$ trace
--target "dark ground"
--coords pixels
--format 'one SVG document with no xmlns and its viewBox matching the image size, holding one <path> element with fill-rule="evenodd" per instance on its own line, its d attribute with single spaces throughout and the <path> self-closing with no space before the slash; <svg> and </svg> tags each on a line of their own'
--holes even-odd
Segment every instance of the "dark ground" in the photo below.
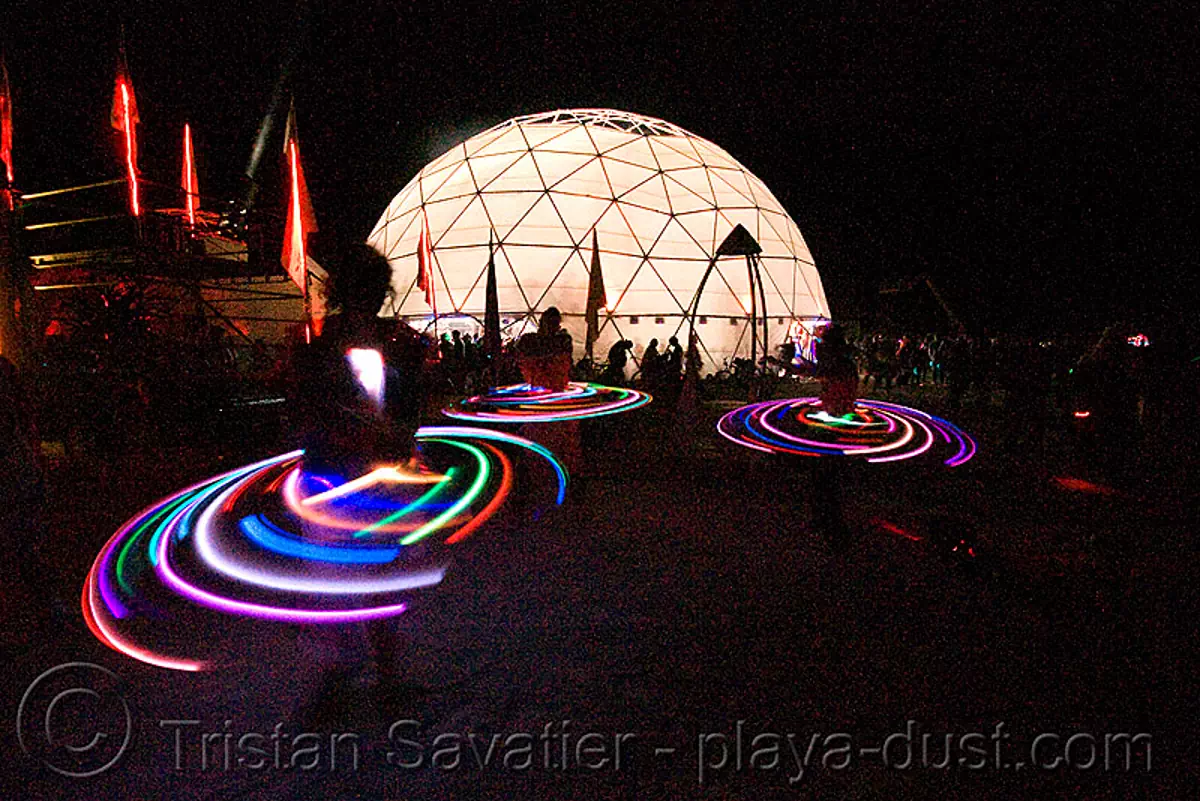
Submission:
<svg viewBox="0 0 1200 801">
<path fill-rule="evenodd" d="M 274 449 L 252 441 L 142 451 L 104 460 L 58 460 L 51 472 L 44 560 L 55 567 L 38 581 L 36 602 L 15 600 L 6 618 L 2 798 L 87 798 L 471 798 L 1186 798 L 1196 794 L 1198 765 L 1193 726 L 1197 697 L 1193 522 L 1197 466 L 1192 435 L 1149 436 L 1110 495 L 1067 490 L 1052 479 L 1065 475 L 1110 484 L 1062 428 L 1030 433 L 1027 414 L 1003 408 L 999 397 L 979 397 L 950 418 L 978 437 L 981 453 L 964 468 L 868 465 L 850 477 L 851 547 L 839 556 L 811 529 L 803 473 L 722 441 L 706 422 L 681 451 L 655 406 L 606 422 L 598 433 L 611 438 L 572 487 L 568 506 L 535 522 L 512 517 L 476 537 L 441 586 L 414 598 L 413 610 L 395 622 L 405 638 L 402 672 L 409 691 L 384 700 L 342 681 L 333 693 L 323 686 L 338 639 L 325 630 L 264 626 L 238 644 L 236 664 L 219 672 L 191 674 L 159 670 L 107 649 L 88 633 L 77 608 L 82 581 L 98 549 L 126 516 L 175 488 Z M 12 723 L 23 691 L 42 671 L 67 661 L 95 662 L 119 675 L 133 718 L 133 740 L 120 762 L 97 778 L 69 780 L 46 769 L 20 750 Z M 433 737 L 446 732 L 491 734 L 534 733 L 566 719 L 573 735 L 631 733 L 621 771 L 543 768 L 518 770 L 476 766 L 468 745 L 456 771 L 430 767 Z M 361 745 L 359 770 L 299 769 L 200 768 L 197 731 L 269 734 L 278 722 L 285 732 L 358 733 Z M 1150 770 L 1139 747 L 1133 770 L 1015 768 L 1039 732 L 1068 737 L 1147 732 L 1153 737 Z M 930 759 L 940 760 L 942 735 L 980 732 L 988 766 L 884 768 L 880 756 L 858 752 L 907 727 L 935 736 Z M 821 745 L 800 782 L 785 741 L 775 770 L 764 753 L 749 765 L 755 734 L 791 734 L 803 753 L 813 736 L 841 732 L 854 738 L 851 765 L 841 755 L 823 767 Z M 425 766 L 406 770 L 387 763 L 388 725 L 404 718 L 421 722 L 401 735 L 425 745 Z M 980 556 L 973 560 L 946 559 L 929 544 L 936 527 L 977 532 Z M 703 734 L 727 736 L 730 764 L 699 779 L 698 752 Z M 170 719 L 198 719 L 177 771 Z M 1002 769 L 992 764 L 996 724 L 1007 733 Z M 918 394 L 897 397 L 936 412 L 942 399 Z M 740 771 L 733 746 L 740 721 L 745 739 Z M 721 738 L 711 737 L 705 755 L 717 762 Z"/>
</svg>

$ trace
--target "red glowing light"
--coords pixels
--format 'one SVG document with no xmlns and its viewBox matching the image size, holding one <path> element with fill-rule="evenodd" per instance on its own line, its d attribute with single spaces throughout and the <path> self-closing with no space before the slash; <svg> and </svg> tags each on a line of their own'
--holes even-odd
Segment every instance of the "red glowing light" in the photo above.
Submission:
<svg viewBox="0 0 1200 801">
<path fill-rule="evenodd" d="M 880 518 L 876 518 L 872 522 L 879 527 L 884 530 L 902 537 L 914 542 L 923 540 L 920 536 L 914 534 L 894 523 Z"/>
<path fill-rule="evenodd" d="M 1093 483 L 1082 479 L 1066 476 L 1054 477 L 1054 481 L 1064 489 L 1092 494 L 1112 494 L 1116 491 L 1106 486 Z"/>
<path fill-rule="evenodd" d="M 1091 416 L 1091 412 L 1086 410 L 1080 411 L 1074 411 L 1074 417 L 1080 419 L 1085 419 Z"/>
<path fill-rule="evenodd" d="M 14 183 L 13 158 L 12 95 L 8 77 L 6 63 L 0 57 L 0 160 L 4 161 L 7 181 L 10 186 Z M 7 201 L 11 210 L 11 195 Z"/>
<path fill-rule="evenodd" d="M 485 447 L 492 451 L 500 459 L 502 467 L 502 481 L 494 496 L 484 509 L 445 541 L 449 544 L 456 543 L 468 537 L 500 507 L 510 491 L 512 486 L 512 462 L 504 453 L 490 444 L 484 443 Z"/>
<path fill-rule="evenodd" d="M 131 92 L 126 82 L 122 80 L 119 84 L 122 100 L 122 111 L 123 127 L 126 149 L 126 163 L 129 180 L 131 211 L 135 217 L 140 216 L 140 206 L 136 162 L 136 144 L 133 131 L 133 120 L 131 115 L 130 98 Z"/>
<path fill-rule="evenodd" d="M 184 135 L 184 149 L 183 186 L 185 193 L 186 207 L 190 226 L 195 227 L 195 215 L 199 207 L 198 183 L 194 159 L 192 138 L 189 124 L 185 124 Z"/>
<path fill-rule="evenodd" d="M 298 148 L 294 139 L 289 144 L 289 155 L 292 183 L 292 200 L 291 204 L 292 226 L 292 235 L 293 259 L 299 262 L 300 270 L 306 269 L 305 239 L 301 206 L 299 183 L 299 165 Z"/>
</svg>

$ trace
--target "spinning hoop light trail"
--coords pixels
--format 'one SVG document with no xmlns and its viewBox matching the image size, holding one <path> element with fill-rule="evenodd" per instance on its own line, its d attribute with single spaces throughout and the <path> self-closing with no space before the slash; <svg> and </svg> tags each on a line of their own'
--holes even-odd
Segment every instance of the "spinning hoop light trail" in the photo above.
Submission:
<svg viewBox="0 0 1200 801">
<path fill-rule="evenodd" d="M 817 397 L 760 402 L 741 407 L 726 414 L 717 424 L 718 433 L 736 444 L 764 452 L 811 457 L 859 458 L 872 463 L 902 461 L 935 452 L 942 456 L 945 466 L 956 467 L 966 463 L 976 454 L 976 442 L 953 423 L 920 410 L 888 402 L 866 399 L 856 400 L 854 412 L 841 417 L 833 417 L 824 411 Z"/>
<path fill-rule="evenodd" d="M 449 563 L 446 548 L 471 536 L 502 507 L 513 486 L 514 465 L 504 448 L 525 449 L 551 465 L 561 505 L 569 476 L 547 449 L 520 437 L 481 429 L 444 426 L 419 429 L 416 437 L 427 460 L 444 468 L 436 472 L 389 465 L 347 482 L 304 473 L 301 450 L 286 453 L 233 470 L 187 488 L 147 508 L 122 526 L 100 551 L 84 584 L 82 604 L 85 621 L 96 637 L 119 652 L 154 666 L 190 671 L 206 669 L 220 660 L 179 657 L 178 631 L 170 631 L 163 621 L 176 625 L 181 617 L 210 611 L 258 620 L 307 624 L 349 623 L 395 616 L 408 610 L 409 600 L 398 596 L 441 583 Z M 198 636 L 195 651 L 214 651 L 206 636 Z"/>
<path fill-rule="evenodd" d="M 468 398 L 443 410 L 443 414 L 451 418 L 481 422 L 534 423 L 580 420 L 630 411 L 650 403 L 653 396 L 636 390 L 590 383 L 571 382 L 565 391 L 555 391 L 526 383 L 496 388 L 487 394 Z"/>
</svg>

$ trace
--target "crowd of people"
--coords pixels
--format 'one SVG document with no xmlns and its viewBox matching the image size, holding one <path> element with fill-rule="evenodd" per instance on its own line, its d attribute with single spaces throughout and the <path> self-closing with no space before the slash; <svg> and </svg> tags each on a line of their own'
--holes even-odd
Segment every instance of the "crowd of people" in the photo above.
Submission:
<svg viewBox="0 0 1200 801">
<path fill-rule="evenodd" d="M 957 403 L 969 391 L 984 393 L 1000 390 L 1013 397 L 1024 397 L 1032 393 L 1050 393 L 1060 386 L 1079 359 L 1078 344 L 1016 336 L 973 335 L 963 331 L 951 334 L 921 334 L 874 331 L 847 338 L 860 378 L 860 392 L 883 395 L 901 388 L 910 390 L 922 387 L 943 387 L 951 403 Z"/>
</svg>

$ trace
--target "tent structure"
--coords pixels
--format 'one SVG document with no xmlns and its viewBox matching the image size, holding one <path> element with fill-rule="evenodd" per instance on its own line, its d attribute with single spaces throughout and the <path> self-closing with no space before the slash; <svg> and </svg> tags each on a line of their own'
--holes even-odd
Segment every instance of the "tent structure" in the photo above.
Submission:
<svg viewBox="0 0 1200 801">
<path fill-rule="evenodd" d="M 674 334 L 686 345 L 687 318 L 698 285 L 720 243 L 740 222 L 761 245 L 762 278 L 774 345 L 830 316 L 817 268 L 797 226 L 763 182 L 717 145 L 665 121 L 606 108 L 556 111 L 514 118 L 468 139 L 431 162 L 394 197 L 367 240 L 392 262 L 394 298 L 386 309 L 424 328 L 433 314 L 417 284 L 419 239 L 428 224 L 439 315 L 483 319 L 490 234 L 494 230 L 499 303 L 506 336 L 520 335 L 549 306 L 558 306 L 582 356 L 593 230 L 597 236 L 607 300 L 595 353 L 599 359 L 617 339 L 631 339 L 638 354 L 653 337 L 663 344 Z M 750 284 L 743 257 L 718 259 L 694 316 L 706 373 L 717 370 L 734 357 L 750 355 Z"/>
</svg>

